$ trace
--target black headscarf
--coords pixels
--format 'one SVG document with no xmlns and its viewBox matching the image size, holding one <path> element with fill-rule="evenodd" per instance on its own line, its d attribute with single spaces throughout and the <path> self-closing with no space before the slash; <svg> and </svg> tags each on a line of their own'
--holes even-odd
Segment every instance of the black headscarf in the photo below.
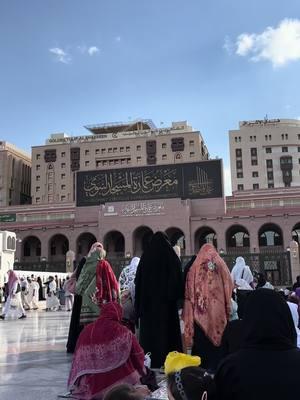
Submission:
<svg viewBox="0 0 300 400">
<path fill-rule="evenodd" d="M 146 311 L 156 303 L 157 305 L 171 301 L 177 301 L 183 298 L 183 280 L 180 260 L 172 247 L 166 234 L 162 232 L 158 231 L 153 236 L 147 248 L 142 255 L 137 270 L 135 282 L 135 309 L 138 317 L 141 316 L 143 311 Z"/>
<path fill-rule="evenodd" d="M 264 350 L 288 350 L 297 347 L 297 336 L 290 310 L 286 302 L 279 294 L 272 290 L 268 289 L 261 289 L 250 294 L 248 298 L 243 319 L 244 327 L 244 338 L 242 348 L 250 348 Z"/>
<path fill-rule="evenodd" d="M 262 288 L 267 282 L 264 274 L 262 273 L 258 273 L 256 276 L 257 280 L 257 284 L 256 288 L 259 289 L 257 288 Z"/>
</svg>

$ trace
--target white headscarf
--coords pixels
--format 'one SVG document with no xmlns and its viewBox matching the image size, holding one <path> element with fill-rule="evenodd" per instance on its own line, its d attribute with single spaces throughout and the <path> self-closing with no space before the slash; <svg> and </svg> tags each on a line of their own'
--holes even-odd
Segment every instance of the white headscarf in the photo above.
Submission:
<svg viewBox="0 0 300 400">
<path fill-rule="evenodd" d="M 122 271 L 120 275 L 119 280 L 120 289 L 121 293 L 126 290 L 132 290 L 132 286 L 134 286 L 134 282 L 137 269 L 140 259 L 139 257 L 133 257 L 129 265 L 125 267 Z"/>
<path fill-rule="evenodd" d="M 248 284 L 252 283 L 254 279 L 251 271 L 249 266 L 247 266 L 243 257 L 237 257 L 236 262 L 231 272 L 231 276 L 234 283 L 239 279 L 241 279 L 245 280 Z"/>
<path fill-rule="evenodd" d="M 290 310 L 294 323 L 297 334 L 297 347 L 300 348 L 300 331 L 298 327 L 299 322 L 299 318 L 298 309 L 297 305 L 288 301 L 287 303 L 290 309 Z"/>
<path fill-rule="evenodd" d="M 249 285 L 247 281 L 243 279 L 237 279 L 235 282 L 236 286 L 237 284 L 238 289 L 243 290 L 253 290 L 253 288 Z"/>
</svg>

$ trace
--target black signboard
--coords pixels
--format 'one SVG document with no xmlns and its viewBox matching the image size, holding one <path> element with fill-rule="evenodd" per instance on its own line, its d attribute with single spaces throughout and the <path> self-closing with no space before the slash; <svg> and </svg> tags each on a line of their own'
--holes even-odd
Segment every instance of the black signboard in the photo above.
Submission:
<svg viewBox="0 0 300 400">
<path fill-rule="evenodd" d="M 77 206 L 93 206 L 109 202 L 129 201 L 172 198 L 193 199 L 215 198 L 223 196 L 222 183 L 222 169 L 221 160 L 212 160 L 199 162 L 173 165 L 165 165 L 134 168 L 126 168 L 96 171 L 83 171 L 77 173 Z"/>
</svg>

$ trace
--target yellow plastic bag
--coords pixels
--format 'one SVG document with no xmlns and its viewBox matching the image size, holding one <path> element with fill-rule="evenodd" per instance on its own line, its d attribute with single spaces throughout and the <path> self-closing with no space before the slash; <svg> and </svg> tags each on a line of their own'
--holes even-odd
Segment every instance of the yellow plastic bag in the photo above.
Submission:
<svg viewBox="0 0 300 400">
<path fill-rule="evenodd" d="M 164 366 L 165 366 L 165 374 L 167 375 L 171 373 L 175 372 L 187 367 L 196 367 L 200 366 L 201 362 L 201 358 L 198 356 L 193 356 L 182 353 L 180 353 L 175 351 L 169 353 L 166 358 Z"/>
</svg>

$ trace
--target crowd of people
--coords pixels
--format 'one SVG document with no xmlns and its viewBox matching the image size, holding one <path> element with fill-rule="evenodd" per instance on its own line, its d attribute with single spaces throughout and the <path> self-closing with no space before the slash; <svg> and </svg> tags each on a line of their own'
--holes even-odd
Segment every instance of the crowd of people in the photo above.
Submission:
<svg viewBox="0 0 300 400">
<path fill-rule="evenodd" d="M 276 290 L 262 273 L 253 273 L 242 257 L 238 257 L 231 272 L 223 259 L 211 244 L 204 244 L 196 255 L 182 268 L 181 261 L 166 235 L 157 231 L 147 245 L 141 257 L 134 257 L 117 280 L 102 244 L 98 242 L 94 243 L 86 257 L 81 260 L 73 274 L 63 285 L 67 297 L 74 296 L 67 346 L 67 353 L 74 353 L 68 381 L 69 393 L 63 396 L 80 400 L 170 399 L 174 400 L 261 400 L 294 397 L 298 386 L 298 370 L 300 366 L 300 333 L 299 326 L 300 276 L 291 290 Z M 17 295 L 22 306 L 21 286 L 13 271 L 10 271 L 8 297 L 4 310 Z M 57 309 L 57 284 L 54 276 L 47 284 L 47 309 Z M 166 373 L 166 379 L 161 378 L 161 372 Z"/>
</svg>

